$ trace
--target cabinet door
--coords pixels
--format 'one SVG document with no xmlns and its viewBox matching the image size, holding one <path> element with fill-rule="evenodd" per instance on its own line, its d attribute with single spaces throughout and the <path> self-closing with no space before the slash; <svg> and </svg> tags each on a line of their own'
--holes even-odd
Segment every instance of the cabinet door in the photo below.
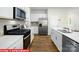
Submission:
<svg viewBox="0 0 79 59">
<path fill-rule="evenodd" d="M 0 18 L 6 18 L 13 19 L 13 7 L 0 7 Z"/>
<path fill-rule="evenodd" d="M 56 31 L 52 30 L 51 35 L 52 40 L 55 44 L 56 39 L 55 41 L 56 34 L 55 36 L 55 32 Z"/>
<path fill-rule="evenodd" d="M 35 30 L 35 34 L 38 34 L 38 27 L 35 27 L 34 32 Z"/>
<path fill-rule="evenodd" d="M 23 39 L 24 38 L 20 39 L 10 46 L 8 49 L 23 49 Z"/>
<path fill-rule="evenodd" d="M 34 34 L 38 34 L 38 27 L 36 26 L 32 27 L 34 28 L 33 32 L 34 30 Z"/>
<path fill-rule="evenodd" d="M 62 34 L 61 34 L 58 32 L 54 30 L 52 30 L 51 36 L 52 40 L 55 44 L 59 51 L 62 51 Z"/>
<path fill-rule="evenodd" d="M 23 49 L 23 41 L 19 41 L 15 46 L 14 48 L 17 49 Z"/>
<path fill-rule="evenodd" d="M 62 52 L 62 34 L 61 34 L 58 32 L 56 32 L 56 38 L 57 46 L 60 52 L 61 50 Z"/>
<path fill-rule="evenodd" d="M 58 38 L 57 40 L 57 35 L 55 30 L 52 30 L 51 36 L 52 38 L 52 40 L 58 49 L 58 40 L 57 42 Z"/>
</svg>

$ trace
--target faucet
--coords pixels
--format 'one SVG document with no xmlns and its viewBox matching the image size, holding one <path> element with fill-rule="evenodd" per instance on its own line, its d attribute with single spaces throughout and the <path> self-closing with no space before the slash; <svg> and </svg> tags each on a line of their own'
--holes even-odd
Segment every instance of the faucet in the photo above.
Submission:
<svg viewBox="0 0 79 59">
<path fill-rule="evenodd" d="M 68 33 L 69 32 L 69 28 L 65 27 L 64 26 L 64 31 L 65 29 Z"/>
<path fill-rule="evenodd" d="M 65 30 L 68 32 L 72 32 L 70 28 L 64 27 L 64 31 Z"/>
</svg>

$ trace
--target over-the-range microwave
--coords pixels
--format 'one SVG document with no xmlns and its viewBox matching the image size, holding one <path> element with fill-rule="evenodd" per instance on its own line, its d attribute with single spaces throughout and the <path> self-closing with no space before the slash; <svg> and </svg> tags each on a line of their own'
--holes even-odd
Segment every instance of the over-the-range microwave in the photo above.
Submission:
<svg viewBox="0 0 79 59">
<path fill-rule="evenodd" d="M 26 12 L 23 10 L 17 7 L 13 7 L 13 18 L 16 19 L 22 20 L 26 19 Z"/>
</svg>

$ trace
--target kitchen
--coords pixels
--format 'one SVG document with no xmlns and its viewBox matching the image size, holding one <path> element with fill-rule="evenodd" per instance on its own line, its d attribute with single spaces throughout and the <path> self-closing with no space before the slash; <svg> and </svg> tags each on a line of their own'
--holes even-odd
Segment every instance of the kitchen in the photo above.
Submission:
<svg viewBox="0 0 79 59">
<path fill-rule="evenodd" d="M 0 29 L 1 27 L 0 32 L 1 35 L 0 36 L 1 41 L 1 45 L 0 48 L 3 49 L 27 49 L 28 48 L 29 50 L 29 47 L 28 47 L 30 43 L 30 37 L 31 35 L 30 34 L 31 32 L 28 26 L 25 27 L 27 27 L 25 30 L 24 25 L 29 24 L 27 25 L 31 25 L 27 22 L 28 23 L 24 24 L 26 20 L 25 21 L 26 15 L 25 16 L 26 12 L 25 10 L 27 10 L 29 13 L 29 8 L 19 7 L 21 8 L 13 7 L 1 7 L 0 10 L 0 12 L 2 12 L 0 16 Z M 27 13 L 27 18 L 28 22 L 29 20 L 28 16 L 31 14 Z"/>
<path fill-rule="evenodd" d="M 77 39 L 79 39 L 78 35 L 79 37 L 79 16 L 78 18 L 79 12 L 79 8 L 75 7 L 15 7 L 15 12 L 13 8 L 14 7 L 0 7 L 0 48 L 3 49 L 31 49 L 32 51 L 41 52 L 39 51 L 44 52 L 60 52 L 58 51 L 63 52 L 79 52 L 79 40 Z M 23 34 L 19 34 L 20 32 L 21 31 L 25 32 L 23 33 L 21 32 Z M 21 18 L 15 16 L 19 16 L 19 14 Z M 17 35 L 16 33 L 17 31 Z"/>
</svg>

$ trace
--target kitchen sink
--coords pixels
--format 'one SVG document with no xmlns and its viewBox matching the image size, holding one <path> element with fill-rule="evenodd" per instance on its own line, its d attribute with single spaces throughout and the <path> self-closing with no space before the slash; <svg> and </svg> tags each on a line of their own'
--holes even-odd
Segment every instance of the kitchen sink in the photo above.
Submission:
<svg viewBox="0 0 79 59">
<path fill-rule="evenodd" d="M 71 33 L 71 32 L 64 30 L 57 30 L 64 33 Z"/>
</svg>

